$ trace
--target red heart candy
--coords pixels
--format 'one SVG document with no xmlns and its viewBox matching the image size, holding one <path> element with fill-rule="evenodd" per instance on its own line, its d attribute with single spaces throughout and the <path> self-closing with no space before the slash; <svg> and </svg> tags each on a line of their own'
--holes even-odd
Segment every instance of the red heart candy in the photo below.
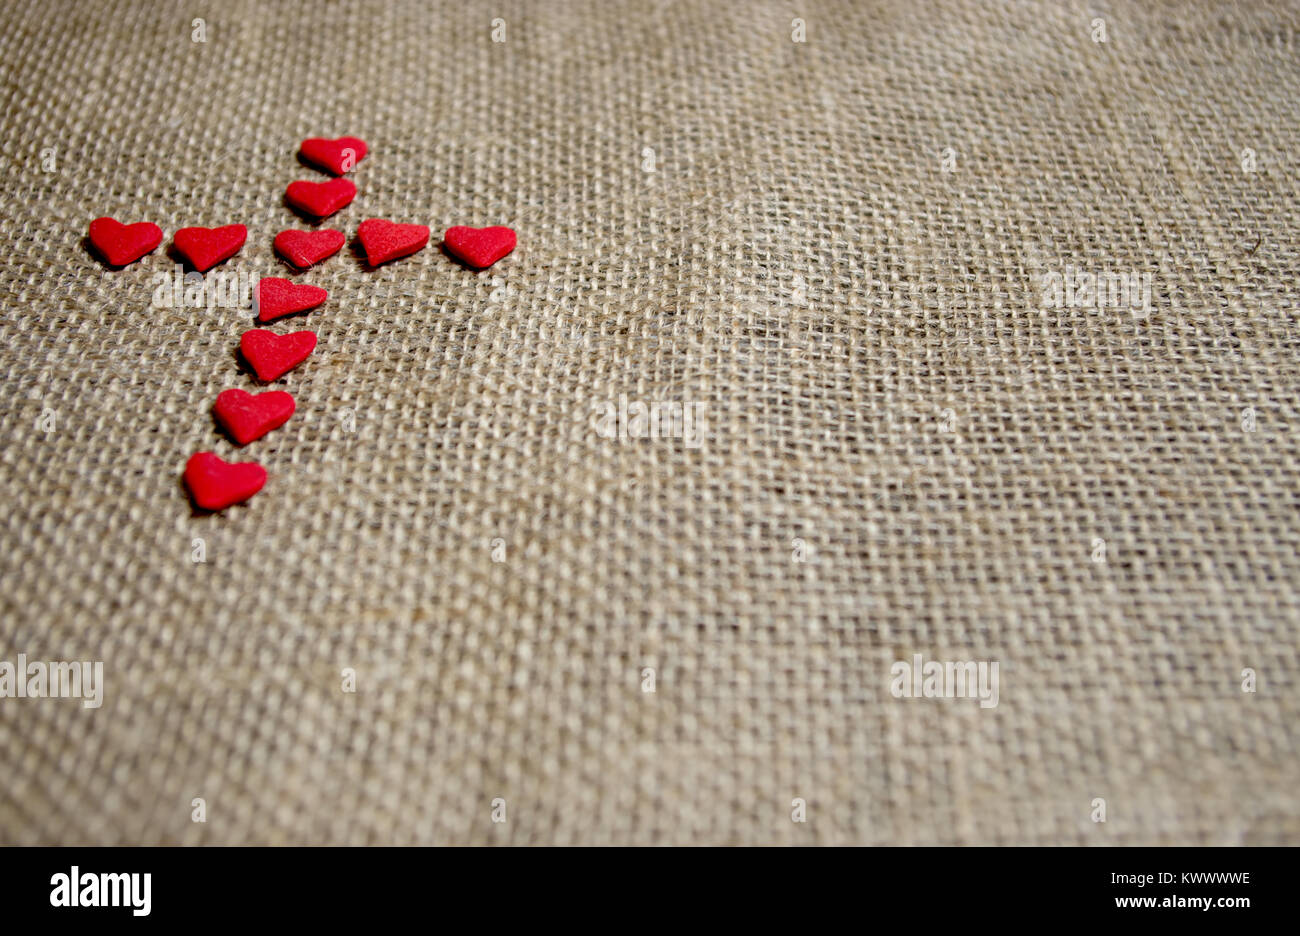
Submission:
<svg viewBox="0 0 1300 936">
<path fill-rule="evenodd" d="M 263 277 L 257 282 L 253 294 L 253 306 L 257 313 L 259 322 L 267 322 L 283 316 L 316 308 L 328 299 L 328 293 L 325 289 L 308 284 L 297 284 L 283 278 Z"/>
<path fill-rule="evenodd" d="M 430 230 L 427 226 L 415 224 L 400 224 L 380 219 L 369 219 L 359 225 L 357 233 L 370 265 L 374 266 L 415 253 L 426 245 L 430 236 Z"/>
<path fill-rule="evenodd" d="M 508 227 L 498 226 L 479 228 L 463 226 L 453 226 L 445 232 L 444 243 L 449 253 L 469 265 L 481 269 L 490 266 L 508 254 L 515 248 L 517 240 L 515 232 Z"/>
<path fill-rule="evenodd" d="M 312 331 L 300 331 L 280 336 L 268 330 L 254 329 L 241 335 L 240 350 L 260 380 L 267 382 L 274 381 L 306 359 L 316 347 L 317 337 Z"/>
<path fill-rule="evenodd" d="M 285 423 L 295 411 L 295 401 L 289 393 L 282 391 L 269 391 L 254 395 L 239 389 L 228 389 L 219 394 L 213 407 L 216 418 L 238 444 L 244 445 L 261 437 Z"/>
<path fill-rule="evenodd" d="M 248 499 L 262 489 L 268 475 L 263 467 L 254 462 L 236 463 L 227 463 L 211 452 L 200 452 L 190 456 L 184 472 L 184 480 L 196 505 L 205 510 L 216 511 Z"/>
<path fill-rule="evenodd" d="M 357 190 L 355 184 L 347 179 L 340 178 L 324 182 L 296 181 L 290 184 L 286 191 L 286 199 L 292 207 L 319 218 L 327 217 L 346 206 L 354 199 Z"/>
<path fill-rule="evenodd" d="M 247 231 L 245 225 L 235 224 L 214 228 L 193 227 L 180 229 L 174 234 L 173 243 L 176 249 L 201 273 L 236 254 L 246 241 Z"/>
<path fill-rule="evenodd" d="M 345 136 L 332 140 L 320 138 L 310 138 L 303 141 L 300 150 L 303 158 L 340 176 L 349 171 L 368 153 L 366 143 L 358 138 Z"/>
<path fill-rule="evenodd" d="M 340 250 L 346 241 L 342 232 L 332 229 L 324 229 L 317 231 L 308 231 L 288 230 L 280 232 L 275 238 L 273 244 L 275 250 L 300 269 L 305 269 L 331 256 Z"/>
<path fill-rule="evenodd" d="M 155 223 L 143 222 L 125 225 L 110 217 L 101 217 L 92 221 L 89 226 L 89 237 L 92 244 L 103 258 L 112 266 L 123 266 L 135 261 L 155 249 L 162 242 L 163 232 Z"/>
</svg>

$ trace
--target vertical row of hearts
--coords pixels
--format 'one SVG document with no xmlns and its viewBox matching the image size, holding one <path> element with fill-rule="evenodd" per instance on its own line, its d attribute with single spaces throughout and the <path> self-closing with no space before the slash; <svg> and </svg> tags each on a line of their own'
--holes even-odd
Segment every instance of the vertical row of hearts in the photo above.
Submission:
<svg viewBox="0 0 1300 936">
<path fill-rule="evenodd" d="M 322 220 L 350 205 L 357 193 L 356 185 L 345 177 L 367 153 L 366 142 L 352 136 L 332 140 L 313 138 L 303 141 L 300 152 L 305 160 L 337 177 L 325 182 L 295 181 L 286 188 L 285 201 L 301 214 Z M 184 469 L 184 481 L 196 506 L 212 512 L 245 501 L 263 488 L 268 475 L 257 462 L 228 463 L 210 451 L 192 454 Z M 295 400 L 289 392 L 273 390 L 252 394 L 237 388 L 220 392 L 212 409 L 218 422 L 234 442 L 243 447 L 286 423 L 296 410 Z M 303 362 L 315 350 L 317 334 L 306 330 L 281 335 L 257 327 L 241 335 L 239 352 L 262 383 L 274 382 Z M 108 216 L 90 222 L 89 242 L 110 266 L 121 268 L 158 248 L 164 232 L 151 222 L 123 224 Z M 357 238 L 369 266 L 373 267 L 412 255 L 427 246 L 431 233 L 428 226 L 370 219 L 358 225 Z M 172 246 L 200 274 L 238 254 L 247 239 L 246 226 L 235 224 L 214 228 L 191 227 L 175 231 Z M 267 276 L 258 280 L 253 292 L 253 307 L 260 324 L 320 307 L 329 297 L 325 288 Z M 446 230 L 443 243 L 448 254 L 472 268 L 484 269 L 511 252 L 516 244 L 516 233 L 508 227 L 475 228 L 457 225 Z M 280 232 L 273 241 L 274 250 L 299 271 L 309 269 L 337 253 L 347 241 L 343 233 L 333 228 L 312 231 L 288 230 Z"/>
</svg>

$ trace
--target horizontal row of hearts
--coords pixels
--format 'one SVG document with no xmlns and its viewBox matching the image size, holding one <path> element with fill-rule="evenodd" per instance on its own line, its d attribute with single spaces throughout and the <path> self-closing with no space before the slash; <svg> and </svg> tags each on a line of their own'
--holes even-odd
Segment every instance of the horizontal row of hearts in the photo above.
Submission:
<svg viewBox="0 0 1300 936">
<path fill-rule="evenodd" d="M 150 222 L 123 224 L 108 216 L 91 221 L 88 238 L 99 254 L 112 266 L 120 267 L 133 262 L 157 248 L 164 238 L 161 228 Z M 369 265 L 375 266 L 410 255 L 426 247 L 432 233 L 426 225 L 397 223 L 382 219 L 369 219 L 360 224 L 356 233 Z M 203 273 L 238 253 L 248 239 L 245 225 L 236 224 L 213 228 L 191 227 L 175 231 L 172 245 L 198 272 Z M 443 243 L 448 253 L 470 266 L 483 269 L 510 253 L 516 247 L 516 234 L 511 228 L 499 226 L 480 228 L 453 226 L 445 231 Z M 285 230 L 274 238 L 274 248 L 298 269 L 306 269 L 337 253 L 347 240 L 342 232 L 333 229 L 313 231 Z"/>
</svg>

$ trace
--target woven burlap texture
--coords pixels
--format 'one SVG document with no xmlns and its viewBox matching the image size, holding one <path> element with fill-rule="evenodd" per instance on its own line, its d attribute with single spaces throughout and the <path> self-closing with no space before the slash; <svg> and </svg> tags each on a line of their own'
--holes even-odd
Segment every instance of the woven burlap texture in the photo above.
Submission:
<svg viewBox="0 0 1300 936">
<path fill-rule="evenodd" d="M 0 462 L 0 659 L 103 661 L 103 707 L 66 699 L 0 699 L 0 841 L 8 843 L 762 843 L 973 844 L 1300 843 L 1296 273 L 1300 11 L 1291 3 L 1140 3 L 50 3 L 0 9 L 3 72 Z M 329 289 L 325 307 L 272 329 L 314 328 L 319 349 L 279 383 L 299 404 L 289 424 L 239 451 L 216 429 L 209 409 L 223 388 L 258 389 L 235 354 L 248 309 L 154 307 L 155 277 L 175 264 L 165 247 L 121 271 L 105 269 L 83 241 L 97 215 L 178 227 L 246 223 L 248 245 L 216 272 L 276 274 Z M 349 235 L 368 217 L 430 224 L 435 240 L 416 256 L 370 271 L 352 246 L 308 273 L 290 273 L 270 249 L 277 231 L 308 226 L 282 203 L 288 182 L 326 177 L 296 159 L 301 138 L 350 134 L 368 141 L 356 202 L 326 223 Z M 213 516 L 194 512 L 179 479 L 188 455 L 204 449 L 266 465 L 270 482 L 247 504 Z M 889 667 L 914 657 L 1000 664 L 1000 702 L 894 697 Z M 606 438 L 597 430 L 602 403 L 691 405 L 705 420 L 698 448 L 679 438 Z M 1149 309 L 1048 302 L 1043 283 L 1076 270 L 1151 276 Z M 519 249 L 483 273 L 458 266 L 435 245 L 451 224 L 514 226 Z"/>
</svg>

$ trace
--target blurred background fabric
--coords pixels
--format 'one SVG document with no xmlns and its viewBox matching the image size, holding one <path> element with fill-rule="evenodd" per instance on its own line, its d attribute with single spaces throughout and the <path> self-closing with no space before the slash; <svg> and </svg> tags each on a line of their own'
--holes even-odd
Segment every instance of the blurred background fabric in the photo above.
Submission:
<svg viewBox="0 0 1300 936">
<path fill-rule="evenodd" d="M 0 840 L 5 843 L 656 844 L 1300 844 L 1300 496 L 1297 489 L 1297 184 L 1300 10 L 1295 3 L 798 3 L 42 2 L 0 7 L 4 171 L 0 178 L 0 659 L 103 661 L 104 701 L 0 698 Z M 258 389 L 235 355 L 247 308 L 157 308 L 153 297 L 178 227 L 246 223 L 249 243 L 217 272 L 284 276 L 330 290 L 323 308 L 273 330 L 315 329 L 318 350 L 277 384 L 298 400 L 290 423 L 239 451 L 216 429 L 209 408 L 223 388 Z M 370 271 L 354 248 L 297 275 L 270 248 L 277 231 L 310 227 L 282 203 L 288 182 L 326 179 L 296 158 L 306 136 L 365 138 L 356 202 L 322 224 L 352 236 L 365 217 L 431 225 L 435 241 L 416 256 Z M 179 476 L 197 450 L 265 464 L 271 480 L 249 503 L 209 517 L 191 509 Z M 896 698 L 891 664 L 923 659 L 999 663 L 997 707 L 966 699 Z M 680 403 L 701 415 L 699 438 L 606 438 L 598 414 L 621 403 Z M 98 215 L 162 225 L 165 247 L 117 272 L 87 251 L 86 225 Z M 454 264 L 435 244 L 453 224 L 513 226 L 519 249 L 483 273 Z M 1141 303 L 1101 302 L 1073 290 L 1080 271 L 1146 285 Z"/>
</svg>

